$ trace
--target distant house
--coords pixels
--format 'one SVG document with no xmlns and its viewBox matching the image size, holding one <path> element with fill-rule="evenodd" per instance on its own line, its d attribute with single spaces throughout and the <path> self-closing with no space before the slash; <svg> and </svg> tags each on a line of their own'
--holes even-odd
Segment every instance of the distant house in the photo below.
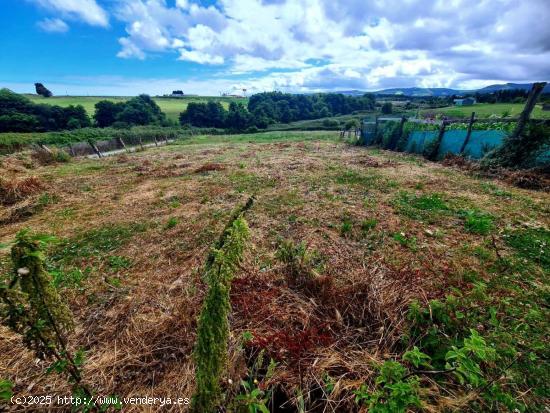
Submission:
<svg viewBox="0 0 550 413">
<path fill-rule="evenodd" d="M 454 98 L 454 102 L 455 106 L 469 106 L 475 104 L 476 102 L 475 98 L 473 98 L 467 97 L 469 98 L 455 99 Z"/>
<path fill-rule="evenodd" d="M 183 97 L 184 95 L 183 91 L 179 90 L 176 90 L 172 91 L 172 92 L 170 96 L 173 97 Z"/>
</svg>

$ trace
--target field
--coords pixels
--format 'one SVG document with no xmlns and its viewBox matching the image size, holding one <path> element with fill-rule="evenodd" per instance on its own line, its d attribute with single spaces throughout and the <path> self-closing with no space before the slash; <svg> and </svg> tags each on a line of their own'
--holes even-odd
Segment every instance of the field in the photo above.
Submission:
<svg viewBox="0 0 550 413">
<path fill-rule="evenodd" d="M 487 104 L 483 104 L 477 104 L 470 106 L 453 106 L 435 109 L 427 109 L 422 111 L 423 114 L 430 113 L 442 113 L 449 117 L 458 118 L 469 118 L 473 110 L 476 112 L 476 116 L 482 118 L 487 118 L 492 116 L 503 117 L 518 117 L 525 105 L 521 103 L 507 103 Z M 537 105 L 533 111 L 531 117 L 535 119 L 550 119 L 550 111 L 543 111 L 541 105 Z"/>
<path fill-rule="evenodd" d="M 185 137 L 168 146 L 96 160 L 82 159 L 42 167 L 24 153 L 2 158 L 0 173 L 14 183 L 33 176 L 39 181 L 36 191 L 2 209 L 0 243 L 9 243 L 23 227 L 58 237 L 47 250 L 48 266 L 57 288 L 70 305 L 77 327 L 70 337 L 72 347 L 86 350 L 82 374 L 99 395 L 174 397 L 190 397 L 195 389 L 193 353 L 199 312 L 207 290 L 202 271 L 208 252 L 222 231 L 233 210 L 254 194 L 255 202 L 245 217 L 252 233 L 232 284 L 228 368 L 222 384 L 227 405 L 249 407 L 255 403 L 251 388 L 268 392 L 264 403 L 276 411 L 364 411 L 376 393 L 383 399 L 406 397 L 405 406 L 417 411 L 508 411 L 528 404 L 530 411 L 543 411 L 548 391 L 548 276 L 550 272 L 550 195 L 484 179 L 415 156 L 353 146 L 338 140 L 338 132 L 321 131 Z M 48 363 L 38 361 L 17 336 L 2 326 L 0 330 L 0 375 L 12 381 L 14 394 L 70 394 L 70 387 L 60 375 L 44 373 Z M 0 274 L 10 272 L 9 249 L 0 250 Z M 446 361 L 442 358 L 453 350 L 463 359 Z M 143 411 L 141 406 L 125 406 L 124 411 Z M 163 411 L 180 411 L 177 406 L 166 406 Z M 400 386 L 400 391 L 390 397 L 392 386 Z M 310 277 L 301 284 L 296 276 Z"/>
<path fill-rule="evenodd" d="M 188 102 L 205 102 L 209 100 L 214 100 L 219 101 L 227 108 L 232 101 L 247 103 L 247 98 L 217 97 L 210 97 L 188 96 L 190 97 L 176 98 L 154 97 L 154 99 L 161 109 L 166 115 L 168 119 L 177 121 L 180 113 L 186 109 Z M 94 107 L 97 102 L 101 100 L 108 100 L 116 102 L 128 101 L 129 97 L 120 97 L 78 96 L 56 96 L 49 98 L 45 98 L 35 95 L 27 95 L 34 103 L 45 103 L 65 107 L 71 105 L 82 105 L 86 110 L 89 116 L 93 116 L 95 108 Z"/>
</svg>

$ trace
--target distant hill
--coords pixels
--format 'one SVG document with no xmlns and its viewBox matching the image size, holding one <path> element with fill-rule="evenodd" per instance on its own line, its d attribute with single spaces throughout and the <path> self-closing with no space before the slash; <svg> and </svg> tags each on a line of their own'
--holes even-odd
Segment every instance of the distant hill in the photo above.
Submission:
<svg viewBox="0 0 550 413">
<path fill-rule="evenodd" d="M 470 91 L 459 90 L 447 88 L 430 88 L 410 87 L 408 88 L 396 88 L 386 89 L 375 92 L 376 94 L 393 95 L 416 96 L 448 96 L 465 93 Z"/>
<path fill-rule="evenodd" d="M 470 90 L 463 90 L 448 88 L 424 88 L 418 87 L 396 88 L 383 89 L 375 92 L 370 92 L 380 95 L 387 95 L 420 96 L 432 96 L 436 97 L 443 96 L 460 95 L 477 92 L 484 93 L 492 93 L 501 90 L 512 90 L 514 89 L 529 90 L 532 84 L 528 83 L 524 84 L 514 83 L 507 83 L 505 84 L 498 84 L 487 86 L 483 88 Z M 369 92 L 354 90 L 349 90 L 347 91 L 339 91 L 338 93 L 355 96 L 364 94 Z M 550 93 L 550 83 L 544 89 L 543 93 Z"/>
</svg>

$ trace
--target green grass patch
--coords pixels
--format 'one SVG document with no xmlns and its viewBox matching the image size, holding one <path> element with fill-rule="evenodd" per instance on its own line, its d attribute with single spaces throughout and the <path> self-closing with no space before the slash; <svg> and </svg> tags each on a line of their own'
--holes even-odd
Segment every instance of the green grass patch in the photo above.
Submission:
<svg viewBox="0 0 550 413">
<path fill-rule="evenodd" d="M 476 210 L 463 210 L 459 212 L 459 215 L 463 217 L 464 221 L 464 226 L 467 231 L 471 233 L 482 235 L 487 235 L 493 230 L 494 226 L 493 222 L 494 218 L 488 213 Z"/>
<path fill-rule="evenodd" d="M 432 222 L 438 217 L 445 213 L 450 212 L 450 208 L 447 203 L 440 194 L 435 193 L 418 195 L 404 191 L 401 191 L 395 199 L 394 198 L 393 204 L 399 213 L 410 218 L 423 221 L 424 220 Z"/>
<path fill-rule="evenodd" d="M 521 257 L 528 259 L 540 265 L 547 270 L 550 270 L 550 231 L 542 228 L 533 228 L 529 229 L 520 229 L 507 232 L 504 236 L 506 242 L 510 247 L 514 248 Z"/>
<path fill-rule="evenodd" d="M 69 263 L 81 258 L 102 257 L 122 246 L 136 234 L 146 230 L 146 225 L 138 223 L 134 224 L 127 224 L 111 225 L 86 231 L 73 238 L 64 240 L 56 247 L 52 257 L 54 261 Z"/>
</svg>

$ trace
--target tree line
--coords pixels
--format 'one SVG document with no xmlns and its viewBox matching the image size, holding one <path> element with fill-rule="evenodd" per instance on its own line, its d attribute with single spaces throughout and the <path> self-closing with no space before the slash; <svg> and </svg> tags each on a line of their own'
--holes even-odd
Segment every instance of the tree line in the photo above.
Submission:
<svg viewBox="0 0 550 413">
<path fill-rule="evenodd" d="M 65 107 L 47 104 L 36 104 L 26 97 L 15 93 L 7 89 L 0 89 L 0 132 L 40 132 L 64 130 L 91 126 L 91 121 L 82 105 L 72 105 Z"/>
<path fill-rule="evenodd" d="M 241 103 L 231 102 L 227 111 L 220 102 L 210 101 L 206 103 L 198 102 L 190 102 L 185 110 L 181 113 L 179 119 L 181 125 L 189 125 L 197 127 L 208 127 L 223 128 L 233 130 L 243 130 L 249 128 L 258 128 L 262 129 L 274 123 L 287 123 L 300 120 L 316 119 L 326 117 L 349 114 L 359 110 L 375 110 L 375 99 L 373 95 L 367 94 L 360 96 L 349 96 L 334 93 L 306 95 L 295 95 L 278 92 L 266 92 L 250 96 L 247 107 Z"/>
<path fill-rule="evenodd" d="M 140 95 L 125 102 L 114 102 L 107 100 L 100 101 L 95 106 L 94 123 L 90 118 L 82 105 L 71 105 L 67 107 L 63 107 L 56 105 L 35 103 L 25 96 L 13 92 L 7 89 L 0 89 L 0 132 L 45 132 L 78 129 L 93 126 L 123 128 L 139 125 L 148 125 L 167 126 L 171 125 L 165 115 L 151 97 L 147 95 Z"/>
</svg>

